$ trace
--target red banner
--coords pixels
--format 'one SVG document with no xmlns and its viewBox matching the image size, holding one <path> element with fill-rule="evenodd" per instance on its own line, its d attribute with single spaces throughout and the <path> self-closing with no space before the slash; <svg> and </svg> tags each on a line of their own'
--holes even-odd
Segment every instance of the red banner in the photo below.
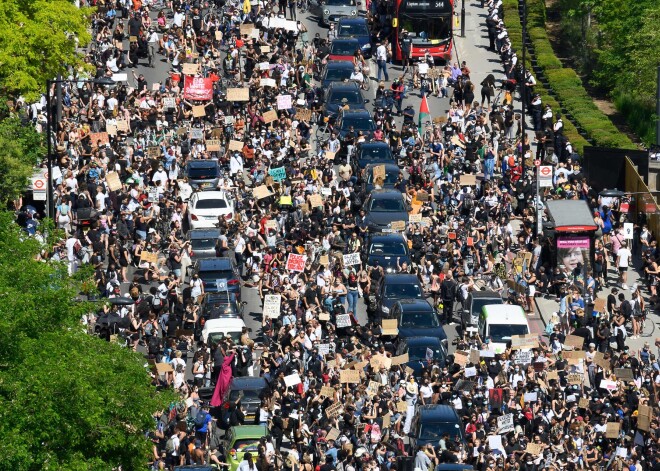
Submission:
<svg viewBox="0 0 660 471">
<path fill-rule="evenodd" d="M 212 79 L 208 78 L 195 77 L 191 76 L 185 76 L 184 81 L 184 99 L 201 100 L 207 101 L 212 100 L 213 94 L 213 84 Z"/>
</svg>

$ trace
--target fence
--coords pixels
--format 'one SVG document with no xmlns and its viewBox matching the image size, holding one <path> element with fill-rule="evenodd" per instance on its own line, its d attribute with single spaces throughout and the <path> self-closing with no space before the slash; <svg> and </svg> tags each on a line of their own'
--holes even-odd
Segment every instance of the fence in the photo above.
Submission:
<svg viewBox="0 0 660 471">
<path fill-rule="evenodd" d="M 637 169 L 630 158 L 625 157 L 625 191 L 634 194 L 630 203 L 629 214 L 634 222 L 638 222 L 640 213 L 646 213 L 648 227 L 656 238 L 660 237 L 660 216 L 657 204 L 653 195 L 638 172 Z"/>
</svg>

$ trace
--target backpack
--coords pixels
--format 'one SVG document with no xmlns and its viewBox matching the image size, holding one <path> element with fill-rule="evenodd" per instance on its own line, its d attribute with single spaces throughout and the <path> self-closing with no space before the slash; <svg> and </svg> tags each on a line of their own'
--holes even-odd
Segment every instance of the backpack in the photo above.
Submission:
<svg viewBox="0 0 660 471">
<path fill-rule="evenodd" d="M 148 350 L 149 354 L 153 355 L 157 355 L 160 351 L 160 340 L 157 336 L 153 336 L 149 338 L 148 343 Z"/>
<path fill-rule="evenodd" d="M 472 209 L 474 204 L 473 197 L 471 193 L 466 193 L 464 196 L 463 204 L 463 208 L 467 210 L 471 210 Z"/>
<path fill-rule="evenodd" d="M 201 428 L 205 426 L 207 422 L 206 417 L 207 419 L 207 414 L 203 410 L 199 410 L 196 415 L 194 420 L 196 428 Z"/>
<path fill-rule="evenodd" d="M 173 439 L 171 437 L 166 441 L 165 451 L 170 454 L 174 452 L 175 450 Z"/>
<path fill-rule="evenodd" d="M 180 363 L 182 362 L 177 362 L 177 364 L 175 370 L 176 373 L 180 374 L 184 372 L 185 364 Z"/>
<path fill-rule="evenodd" d="M 162 307 L 162 301 L 160 297 L 158 296 L 153 296 L 151 300 L 151 306 L 154 308 L 158 308 Z"/>
</svg>

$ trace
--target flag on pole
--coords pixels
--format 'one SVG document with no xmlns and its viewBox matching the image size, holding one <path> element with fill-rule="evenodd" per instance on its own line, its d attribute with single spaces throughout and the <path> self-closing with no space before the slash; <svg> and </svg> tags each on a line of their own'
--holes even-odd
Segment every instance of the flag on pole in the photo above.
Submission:
<svg viewBox="0 0 660 471">
<path fill-rule="evenodd" d="M 424 121 L 430 118 L 430 112 L 427 101 L 426 95 L 424 95 L 421 102 L 419 112 L 418 119 L 418 123 L 419 133 L 422 134 L 423 124 Z"/>
</svg>

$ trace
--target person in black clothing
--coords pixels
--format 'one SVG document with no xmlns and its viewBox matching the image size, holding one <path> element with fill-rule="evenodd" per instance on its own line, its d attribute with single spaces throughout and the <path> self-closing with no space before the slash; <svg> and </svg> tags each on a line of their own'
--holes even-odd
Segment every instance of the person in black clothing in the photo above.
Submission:
<svg viewBox="0 0 660 471">
<path fill-rule="evenodd" d="M 452 276 L 449 272 L 441 285 L 441 295 L 443 302 L 443 312 L 441 321 L 442 325 L 451 322 L 453 314 L 454 302 L 457 283 L 453 280 Z"/>
</svg>

